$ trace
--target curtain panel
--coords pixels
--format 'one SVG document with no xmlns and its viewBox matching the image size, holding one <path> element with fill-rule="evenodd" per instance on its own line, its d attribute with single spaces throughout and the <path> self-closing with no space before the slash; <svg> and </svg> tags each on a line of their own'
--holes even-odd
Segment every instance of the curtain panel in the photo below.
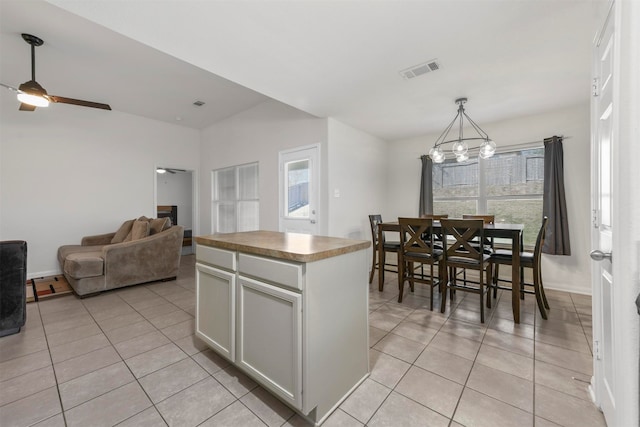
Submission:
<svg viewBox="0 0 640 427">
<path fill-rule="evenodd" d="M 422 168 L 420 185 L 419 216 L 421 217 L 426 214 L 433 214 L 433 199 L 432 176 L 432 159 L 427 155 L 421 155 Z"/>
<path fill-rule="evenodd" d="M 555 136 L 544 139 L 544 179 L 543 202 L 543 216 L 549 217 L 544 244 L 542 251 L 543 253 L 556 255 L 571 255 L 568 218 L 565 193 L 564 181 L 563 150 L 562 137 Z"/>
</svg>

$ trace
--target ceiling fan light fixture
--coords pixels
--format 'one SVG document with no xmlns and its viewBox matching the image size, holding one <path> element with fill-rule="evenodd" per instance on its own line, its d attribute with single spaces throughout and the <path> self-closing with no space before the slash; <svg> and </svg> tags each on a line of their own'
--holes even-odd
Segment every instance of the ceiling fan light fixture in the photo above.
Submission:
<svg viewBox="0 0 640 427">
<path fill-rule="evenodd" d="M 47 93 L 45 89 L 33 80 L 20 84 L 17 99 L 21 102 L 27 104 L 37 107 L 49 107 L 49 101 L 47 98 Z"/>
<path fill-rule="evenodd" d="M 156 172 L 159 174 L 163 174 L 167 172 L 167 170 L 163 168 L 160 167 L 156 169 Z"/>
<path fill-rule="evenodd" d="M 22 84 L 17 88 L 0 82 L 0 86 L 4 87 L 17 93 L 17 100 L 21 102 L 18 110 L 32 112 L 38 107 L 48 107 L 50 103 L 59 103 L 109 110 L 112 108 L 107 104 L 76 99 L 53 95 L 49 95 L 45 89 L 36 81 L 35 54 L 35 48 L 44 44 L 43 40 L 36 36 L 24 33 L 22 35 L 23 40 L 31 46 L 31 80 Z"/>
</svg>

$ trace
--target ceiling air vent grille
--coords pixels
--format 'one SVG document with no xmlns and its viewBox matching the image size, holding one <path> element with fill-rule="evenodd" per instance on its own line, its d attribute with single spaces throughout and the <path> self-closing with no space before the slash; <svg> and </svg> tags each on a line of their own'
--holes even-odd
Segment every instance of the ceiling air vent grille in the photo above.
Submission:
<svg viewBox="0 0 640 427">
<path fill-rule="evenodd" d="M 192 104 L 198 107 L 204 106 L 205 102 L 198 100 L 197 100 Z"/>
<path fill-rule="evenodd" d="M 439 70 L 440 66 L 436 59 L 434 59 L 424 63 L 413 66 L 399 72 L 402 77 L 407 80 L 415 78 L 433 71 Z"/>
</svg>

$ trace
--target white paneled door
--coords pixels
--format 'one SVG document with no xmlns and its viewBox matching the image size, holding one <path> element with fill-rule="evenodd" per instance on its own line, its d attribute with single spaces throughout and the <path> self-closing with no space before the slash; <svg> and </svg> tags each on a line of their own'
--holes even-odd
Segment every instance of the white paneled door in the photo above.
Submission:
<svg viewBox="0 0 640 427">
<path fill-rule="evenodd" d="M 280 152 L 279 156 L 280 212 L 280 219 L 279 228 L 281 232 L 291 232 L 309 234 L 318 234 L 319 226 L 319 220 L 318 216 L 319 208 L 318 204 L 320 167 L 319 162 L 319 145 L 314 145 L 291 150 Z"/>
<path fill-rule="evenodd" d="M 593 60 L 592 135 L 592 211 L 593 217 L 591 257 L 592 261 L 594 377 L 592 383 L 596 404 L 602 409 L 608 426 L 639 426 L 638 411 L 638 326 L 639 320 L 633 302 L 638 292 L 638 237 L 640 233 L 637 218 L 640 213 L 639 194 L 637 187 L 638 131 L 637 113 L 640 109 L 639 93 L 632 93 L 637 89 L 640 64 L 637 53 L 640 36 L 637 24 L 640 13 L 640 6 L 632 2 L 619 0 L 607 4 L 608 8 L 602 10 L 598 32 L 594 40 Z"/>
</svg>

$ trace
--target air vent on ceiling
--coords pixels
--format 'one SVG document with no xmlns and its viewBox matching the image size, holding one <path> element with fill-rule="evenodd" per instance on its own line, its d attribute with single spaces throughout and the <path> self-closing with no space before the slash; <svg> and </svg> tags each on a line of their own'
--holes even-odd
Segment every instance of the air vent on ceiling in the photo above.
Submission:
<svg viewBox="0 0 640 427">
<path fill-rule="evenodd" d="M 424 63 L 413 66 L 399 72 L 401 76 L 405 79 L 412 79 L 428 73 L 434 71 L 439 70 L 440 66 L 436 59 L 433 59 Z"/>
<path fill-rule="evenodd" d="M 198 100 L 197 100 L 192 104 L 198 107 L 204 106 L 205 102 Z"/>
</svg>

